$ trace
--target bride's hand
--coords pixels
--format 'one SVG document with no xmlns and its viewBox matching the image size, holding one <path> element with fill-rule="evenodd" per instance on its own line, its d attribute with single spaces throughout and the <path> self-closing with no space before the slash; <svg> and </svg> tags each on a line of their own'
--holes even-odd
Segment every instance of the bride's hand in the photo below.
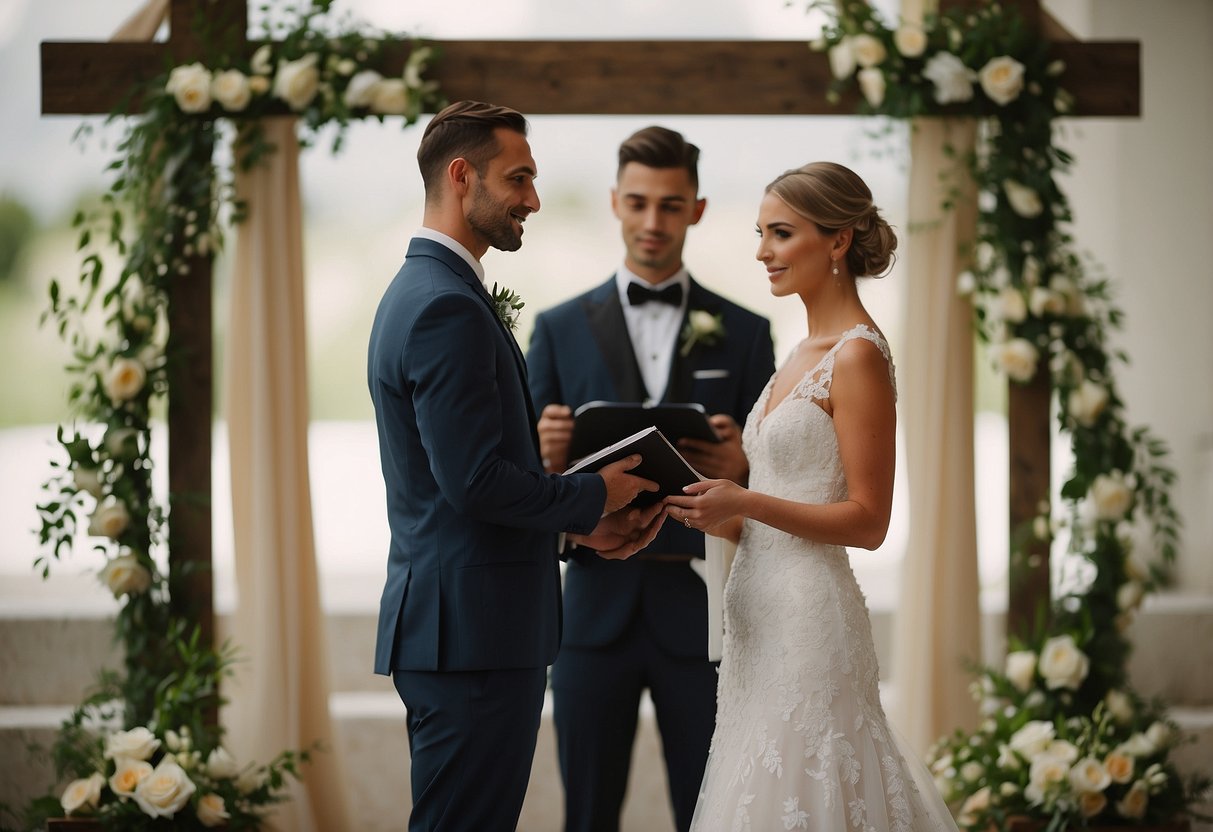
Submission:
<svg viewBox="0 0 1213 832">
<path fill-rule="evenodd" d="M 729 480 L 703 480 L 686 486 L 683 495 L 672 495 L 664 499 L 671 519 L 688 527 L 711 533 L 717 526 L 742 513 L 743 502 L 749 491 Z"/>
</svg>

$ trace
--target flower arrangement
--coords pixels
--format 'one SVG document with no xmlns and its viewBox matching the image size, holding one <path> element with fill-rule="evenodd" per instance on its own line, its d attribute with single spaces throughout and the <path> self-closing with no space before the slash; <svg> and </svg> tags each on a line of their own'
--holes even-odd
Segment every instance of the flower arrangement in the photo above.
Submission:
<svg viewBox="0 0 1213 832">
<path fill-rule="evenodd" d="M 240 221 L 246 209 L 235 197 L 230 174 L 216 169 L 212 157 L 221 118 L 234 121 L 233 162 L 248 169 L 274 150 L 265 140 L 258 118 L 287 109 L 300 117 L 306 144 L 322 126 L 336 125 L 335 153 L 352 118 L 402 116 L 407 126 L 424 110 L 443 104 L 435 82 L 423 76 L 435 52 L 415 43 L 399 77 L 383 75 L 385 36 L 362 27 L 340 30 L 330 14 L 331 0 L 312 0 L 286 20 L 266 27 L 264 44 L 248 59 L 230 56 L 175 67 L 139 91 L 145 112 L 127 120 L 110 169 L 115 176 L 98 209 L 75 217 L 82 260 L 77 291 L 52 281 L 45 316 L 72 347 L 70 402 L 87 427 L 60 427 L 57 437 L 67 459 L 55 462 L 38 508 L 44 554 L 34 562 L 45 578 L 53 563 L 72 550 L 82 517 L 89 519 L 83 531 L 104 560 L 97 574 L 121 603 L 116 615 L 116 640 L 123 646 L 123 674 L 104 674 L 98 694 L 66 724 L 52 751 L 61 776 L 75 776 L 60 810 L 92 809 L 109 828 L 128 829 L 145 806 L 113 785 L 121 761 L 98 752 L 106 743 L 85 712 L 103 706 L 127 731 L 153 730 L 158 751 L 135 762 L 153 766 L 157 785 L 197 792 L 175 792 L 173 829 L 188 803 L 194 819 L 226 813 L 229 828 L 252 828 L 256 808 L 274 800 L 286 774 L 305 756 L 290 751 L 263 770 L 268 782 L 243 791 L 203 763 L 222 748 L 220 735 L 201 718 L 185 719 L 204 703 L 213 715 L 218 709 L 218 685 L 228 657 L 213 650 L 169 603 L 184 570 L 161 567 L 167 514 L 151 492 L 150 421 L 168 389 L 170 366 L 184 359 L 167 353 L 167 290 L 171 281 L 189 273 L 192 259 L 211 256 L 222 247 L 224 221 Z M 142 765 L 121 769 L 123 783 L 148 775 Z M 91 332 L 99 315 L 105 329 Z"/>
<path fill-rule="evenodd" d="M 1209 782 L 1202 777 L 1182 785 L 1167 758 L 1176 736 L 1159 703 L 1146 703 L 1126 688 L 1125 665 L 1130 647 L 1124 632 L 1145 595 L 1158 586 L 1175 555 L 1180 522 L 1167 494 L 1175 476 L 1166 463 L 1166 447 L 1146 429 L 1128 427 L 1112 373 L 1119 356 L 1109 345 L 1109 334 L 1124 318 L 1110 300 L 1109 286 L 1074 252 L 1069 202 L 1055 179 L 1072 161 L 1054 141 L 1053 122 L 1072 108 L 1073 98 L 1064 88 L 1065 68 L 1016 12 L 997 3 L 927 15 L 922 22 L 887 26 L 868 3 L 809 3 L 830 18 L 814 48 L 826 52 L 834 79 L 830 94 L 836 102 L 851 84 L 859 89 L 862 112 L 896 118 L 952 114 L 980 119 L 979 146 L 964 157 L 947 148 L 978 188 L 978 222 L 971 269 L 958 276 L 958 290 L 973 299 L 977 327 L 997 368 L 1018 384 L 1030 382 L 1047 366 L 1060 420 L 1072 443 L 1074 467 L 1062 489 L 1063 512 L 1042 504 L 1039 516 L 1012 534 L 1012 558 L 1024 559 L 1025 544 L 1064 533 L 1068 540 L 1051 607 L 1032 634 L 1013 639 L 1006 670 L 981 669 L 977 691 L 988 717 L 978 732 L 941 741 L 933 755 L 941 789 L 951 799 L 962 803 L 961 825 L 984 830 L 1016 814 L 1048 819 L 1051 832 L 1069 823 L 1111 817 L 1119 823 L 1148 822 L 1187 811 Z M 1024 731 L 1049 735 L 1049 744 L 1023 746 Z M 955 189 L 944 198 L 946 210 L 960 197 Z M 1152 736 L 1149 746 L 1133 737 Z"/>
<path fill-rule="evenodd" d="M 680 335 L 680 355 L 686 357 L 697 344 L 703 344 L 709 346 L 715 344 L 726 335 L 721 314 L 714 314 L 706 310 L 695 309 L 689 311 L 686 323 Z"/>
</svg>

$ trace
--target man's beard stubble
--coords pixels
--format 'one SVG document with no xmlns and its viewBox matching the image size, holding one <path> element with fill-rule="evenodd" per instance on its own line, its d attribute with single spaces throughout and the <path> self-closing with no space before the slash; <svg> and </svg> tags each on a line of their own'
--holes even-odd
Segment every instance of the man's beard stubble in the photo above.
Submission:
<svg viewBox="0 0 1213 832">
<path fill-rule="evenodd" d="M 466 219 L 472 230 L 488 242 L 490 246 L 502 251 L 516 251 L 521 247 L 522 237 L 515 229 L 509 210 L 504 205 L 493 200 L 484 187 L 477 182 L 473 193 L 472 204 Z"/>
</svg>

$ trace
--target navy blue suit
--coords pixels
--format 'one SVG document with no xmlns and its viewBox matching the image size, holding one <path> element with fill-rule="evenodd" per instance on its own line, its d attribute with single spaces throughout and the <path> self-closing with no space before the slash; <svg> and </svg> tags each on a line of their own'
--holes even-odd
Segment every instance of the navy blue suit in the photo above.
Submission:
<svg viewBox="0 0 1213 832">
<path fill-rule="evenodd" d="M 601 476 L 549 476 L 542 469 L 523 355 L 494 311 L 491 299 L 470 266 L 446 246 L 418 237 L 411 241 L 405 262 L 380 301 L 370 339 L 367 379 L 375 408 L 391 538 L 375 653 L 375 673 L 392 675 L 409 713 L 413 800 L 410 830 L 514 829 L 528 778 L 541 711 L 546 668 L 556 657 L 562 624 L 556 531 L 590 532 L 599 519 L 607 496 Z"/>
<path fill-rule="evenodd" d="M 703 534 L 668 522 L 647 550 L 624 562 L 574 555 L 569 561 L 564 582 L 564 633 L 552 680 L 559 753 L 566 794 L 566 830 L 616 830 L 625 789 L 641 691 L 647 686 L 656 707 L 678 829 L 688 828 L 702 776 L 715 717 L 715 666 L 707 661 L 707 608 L 705 584 L 686 563 L 655 555 L 704 555 Z M 629 337 L 614 277 L 605 284 L 537 316 L 528 355 L 531 393 L 537 411 L 554 402 L 575 408 L 592 400 L 643 401 L 648 397 Z M 769 321 L 690 281 L 687 311 L 702 310 L 721 315 L 725 336 L 713 344 L 696 344 L 686 357 L 676 347 L 663 402 L 700 402 L 709 413 L 726 413 L 742 424 L 775 368 Z"/>
</svg>

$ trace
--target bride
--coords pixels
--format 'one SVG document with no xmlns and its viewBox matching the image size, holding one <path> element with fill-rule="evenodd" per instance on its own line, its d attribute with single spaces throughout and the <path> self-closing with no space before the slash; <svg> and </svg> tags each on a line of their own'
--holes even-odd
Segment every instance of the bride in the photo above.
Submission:
<svg viewBox="0 0 1213 832">
<path fill-rule="evenodd" d="M 673 520 L 740 543 L 725 590 L 725 638 L 717 693 L 718 709 L 710 756 L 692 826 L 696 830 L 953 830 L 957 829 L 922 762 L 902 748 L 889 727 L 879 699 L 878 672 L 867 609 L 848 562 L 846 546 L 875 549 L 885 538 L 890 515 L 895 459 L 895 381 L 888 345 L 860 300 L 855 278 L 888 270 L 897 241 L 858 174 L 840 165 L 820 161 L 785 173 L 767 186 L 759 211 L 757 259 L 765 265 L 774 296 L 799 296 L 807 312 L 808 334 L 768 383 L 747 419 L 743 440 L 752 467 L 748 489 L 724 480 L 708 480 L 687 487 L 686 495 L 667 498 Z"/>
</svg>

